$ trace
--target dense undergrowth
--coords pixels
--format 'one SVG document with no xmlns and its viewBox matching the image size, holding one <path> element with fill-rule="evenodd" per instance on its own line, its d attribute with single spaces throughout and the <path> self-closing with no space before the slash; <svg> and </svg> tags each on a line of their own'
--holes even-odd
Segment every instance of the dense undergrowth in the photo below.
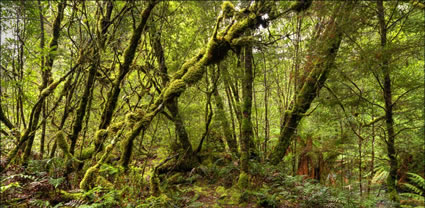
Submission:
<svg viewBox="0 0 425 208">
<path fill-rule="evenodd" d="M 369 197 L 361 198 L 355 190 L 326 186 L 312 179 L 307 179 L 303 176 L 290 176 L 285 168 L 273 166 L 265 162 L 252 161 L 250 165 L 250 174 L 248 189 L 240 189 L 237 184 L 239 172 L 238 161 L 231 160 L 229 155 L 218 155 L 214 157 L 209 157 L 198 167 L 189 172 L 172 173 L 160 175 L 159 178 L 152 177 L 151 166 L 156 162 L 142 163 L 138 166 L 132 166 L 126 171 L 118 167 L 106 164 L 102 165 L 95 183 L 95 187 L 87 191 L 78 189 L 78 181 L 80 181 L 85 168 L 76 173 L 65 176 L 65 165 L 60 158 L 37 160 L 31 160 L 26 167 L 20 166 L 12 166 L 1 176 L 1 203 L 2 207 L 129 207 L 272 207 L 304 208 L 313 207 L 322 208 L 329 207 L 392 207 L 391 203 L 385 199 L 384 191 L 379 191 L 378 196 L 371 193 Z M 424 179 L 412 174 L 413 183 L 407 185 L 412 192 L 401 194 L 403 207 L 418 207 L 423 206 L 423 200 Z M 159 192 L 153 194 L 151 188 L 151 181 L 159 179 Z"/>
</svg>

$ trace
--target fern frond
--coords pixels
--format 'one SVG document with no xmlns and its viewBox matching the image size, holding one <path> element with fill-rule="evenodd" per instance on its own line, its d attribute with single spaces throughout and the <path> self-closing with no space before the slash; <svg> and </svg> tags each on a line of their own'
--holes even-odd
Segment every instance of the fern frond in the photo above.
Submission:
<svg viewBox="0 0 425 208">
<path fill-rule="evenodd" d="M 416 194 L 420 195 L 424 195 L 423 194 L 422 190 L 417 187 L 413 185 L 408 183 L 404 183 L 403 185 L 408 188 L 408 189 Z"/>
<path fill-rule="evenodd" d="M 408 172 L 410 173 L 406 173 L 410 176 L 409 179 L 414 183 L 416 184 L 414 185 L 418 185 L 416 186 L 422 188 L 422 190 L 425 190 L 425 178 L 424 178 L 421 176 L 415 173 L 414 173 Z"/>
<path fill-rule="evenodd" d="M 407 198 L 412 199 L 416 201 L 424 201 L 425 199 L 425 197 L 422 196 L 414 193 L 400 193 L 400 196 L 403 196 Z"/>
<path fill-rule="evenodd" d="M 379 183 L 383 181 L 385 181 L 389 174 L 389 171 L 385 170 L 387 169 L 381 168 L 375 173 L 375 174 L 372 180 L 372 183 Z"/>
</svg>

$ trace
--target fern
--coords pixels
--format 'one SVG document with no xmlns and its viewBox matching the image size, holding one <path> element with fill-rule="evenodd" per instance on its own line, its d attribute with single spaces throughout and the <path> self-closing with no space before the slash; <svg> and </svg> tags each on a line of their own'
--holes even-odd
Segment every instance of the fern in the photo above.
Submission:
<svg viewBox="0 0 425 208">
<path fill-rule="evenodd" d="M 58 178 L 54 179 L 56 178 L 49 178 L 49 180 L 48 180 L 50 184 L 54 186 L 56 188 L 60 185 L 65 181 L 65 178 L 63 177 Z"/>
<path fill-rule="evenodd" d="M 19 174 L 14 174 L 16 175 L 12 175 L 7 177 L 3 179 L 2 179 L 1 183 L 2 183 L 8 180 L 16 178 L 21 178 L 33 181 L 36 180 L 36 177 L 31 175 Z"/>
<path fill-rule="evenodd" d="M 408 188 L 408 189 L 416 194 L 421 195 L 423 195 L 423 191 L 419 188 L 413 185 L 408 183 L 404 183 L 404 186 Z"/>
<path fill-rule="evenodd" d="M 376 168 L 375 171 L 376 172 L 372 180 L 372 183 L 380 183 L 384 181 L 385 181 L 389 174 L 389 172 L 386 167 L 381 166 L 381 167 Z"/>
<path fill-rule="evenodd" d="M 85 201 L 81 199 L 82 200 L 72 200 L 68 202 L 65 204 L 64 204 L 65 206 L 74 207 L 83 207 L 85 205 L 86 201 Z"/>
<path fill-rule="evenodd" d="M 3 193 L 9 189 L 13 187 L 19 187 L 17 188 L 21 187 L 19 183 L 18 182 L 15 182 L 11 183 L 5 186 L 1 186 L 0 189 L 0 193 Z"/>
<path fill-rule="evenodd" d="M 400 195 L 413 200 L 415 201 L 422 202 L 425 200 L 424 194 L 425 186 L 425 179 L 421 176 L 417 174 L 413 173 L 408 173 L 410 181 L 414 184 L 406 183 L 402 184 L 408 189 L 412 192 L 408 193 L 401 193 Z"/>
<path fill-rule="evenodd" d="M 29 203 L 29 204 L 34 206 L 37 207 L 50 208 L 51 206 L 50 202 L 48 201 L 46 201 L 37 199 L 35 200 L 31 200 Z"/>
<path fill-rule="evenodd" d="M 418 187 L 422 189 L 423 191 L 425 188 L 425 178 L 424 178 L 421 176 L 417 174 L 413 173 L 406 173 L 410 176 L 409 179 L 414 182 L 417 186 Z"/>
</svg>

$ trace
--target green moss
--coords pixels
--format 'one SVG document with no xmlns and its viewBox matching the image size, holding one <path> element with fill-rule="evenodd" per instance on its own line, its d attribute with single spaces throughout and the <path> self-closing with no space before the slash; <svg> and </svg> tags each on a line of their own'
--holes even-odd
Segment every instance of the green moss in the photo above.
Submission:
<svg viewBox="0 0 425 208">
<path fill-rule="evenodd" d="M 122 128 L 125 123 L 123 120 L 122 122 L 118 122 L 111 124 L 108 128 L 108 129 L 111 133 L 115 134 Z"/>
<path fill-rule="evenodd" d="M 172 81 L 164 93 L 164 100 L 168 100 L 177 95 L 178 95 L 184 91 L 186 87 L 186 83 L 182 80 L 181 79 L 177 79 L 177 80 Z M 182 77 L 184 78 L 187 74 L 186 75 Z"/>
<path fill-rule="evenodd" d="M 222 186 L 218 186 L 216 189 L 216 193 L 218 194 L 220 198 L 228 196 L 228 191 Z"/>
<path fill-rule="evenodd" d="M 114 187 L 114 185 L 105 178 L 102 176 L 97 176 L 96 181 L 96 186 L 100 186 L 107 189 L 113 189 Z"/>
<path fill-rule="evenodd" d="M 170 184 L 177 184 L 184 183 L 185 181 L 185 179 L 182 173 L 178 172 L 179 173 L 176 173 L 167 179 L 169 185 Z"/>
<path fill-rule="evenodd" d="M 232 40 L 232 46 L 240 46 L 238 47 L 248 46 L 254 44 L 256 40 L 255 41 L 254 37 L 250 36 L 246 36 L 242 37 L 236 38 Z"/>
<path fill-rule="evenodd" d="M 188 71 L 182 78 L 182 79 L 186 84 L 190 85 L 195 83 L 202 78 L 204 71 L 204 64 L 200 62 L 198 62 L 198 63 L 191 67 Z M 205 60 L 205 58 L 201 59 L 204 60 Z"/>
<path fill-rule="evenodd" d="M 57 145 L 63 152 L 66 158 L 69 159 L 73 157 L 69 151 L 69 145 L 66 140 L 65 135 L 63 132 L 64 131 L 59 131 L 56 135 L 56 139 Z"/>
<path fill-rule="evenodd" d="M 217 190 L 219 190 L 221 195 L 218 201 L 220 205 L 239 205 L 240 200 L 241 196 L 241 192 L 238 188 L 223 189 L 219 187 L 215 190 L 218 192 Z M 220 192 L 223 191 L 225 192 Z M 242 206 L 237 206 L 240 207 Z"/>
<path fill-rule="evenodd" d="M 104 129 L 101 129 L 97 131 L 95 135 L 95 143 L 96 147 L 99 145 L 103 144 L 104 141 L 108 134 L 108 131 Z"/>
<path fill-rule="evenodd" d="M 84 194 L 81 192 L 74 193 L 70 193 L 64 190 L 59 190 L 60 195 L 61 193 L 61 198 L 65 199 L 66 200 L 82 200 L 84 198 Z"/>
<path fill-rule="evenodd" d="M 95 151 L 95 146 L 93 145 L 89 146 L 91 147 L 85 148 L 84 148 L 82 152 L 78 158 L 80 160 L 86 160 L 91 158 Z"/>
<path fill-rule="evenodd" d="M 98 164 L 101 164 L 105 162 L 109 157 L 110 153 L 111 153 L 113 148 L 114 148 L 114 144 L 112 144 L 114 143 L 110 144 L 105 148 L 105 152 L 104 153 L 98 162 Z"/>
<path fill-rule="evenodd" d="M 146 114 L 145 111 L 140 109 L 141 110 L 136 110 L 135 112 L 131 112 L 127 114 L 126 113 L 126 117 L 125 122 L 131 127 L 133 127 L 135 123 L 141 120 L 145 115 Z"/>
<path fill-rule="evenodd" d="M 131 137 L 127 137 L 123 142 L 122 140 L 121 147 L 121 153 L 122 151 L 120 163 L 124 168 L 127 168 L 129 163 L 133 146 L 133 139 L 132 141 Z"/>
<path fill-rule="evenodd" d="M 160 181 L 156 172 L 154 171 L 153 170 L 152 176 L 150 182 L 150 191 L 151 195 L 156 196 L 158 196 L 160 193 L 159 185 Z"/>
<path fill-rule="evenodd" d="M 227 1 L 225 1 L 224 3 L 223 1 L 222 8 L 223 16 L 224 18 L 228 18 L 233 17 L 235 10 L 234 6 L 231 2 Z"/>
<path fill-rule="evenodd" d="M 42 97 L 44 97 L 48 95 L 53 92 L 53 91 L 61 82 L 61 80 L 57 80 L 59 81 L 56 81 L 51 84 L 46 88 L 42 91 L 41 96 Z"/>
<path fill-rule="evenodd" d="M 249 182 L 249 177 L 247 173 L 243 171 L 242 171 L 239 176 L 238 183 L 238 187 L 243 190 L 244 189 L 248 188 Z"/>
<path fill-rule="evenodd" d="M 187 70 L 197 62 L 200 60 L 201 60 L 205 53 L 205 49 L 202 49 L 198 54 L 190 59 L 184 63 L 178 71 L 173 74 L 173 80 L 180 79 L 186 74 Z"/>
<path fill-rule="evenodd" d="M 98 174 L 98 170 L 99 166 L 97 163 L 96 165 L 89 168 L 86 172 L 81 182 L 80 183 L 80 189 L 87 191 L 93 188 L 94 183 L 97 175 Z"/>
</svg>

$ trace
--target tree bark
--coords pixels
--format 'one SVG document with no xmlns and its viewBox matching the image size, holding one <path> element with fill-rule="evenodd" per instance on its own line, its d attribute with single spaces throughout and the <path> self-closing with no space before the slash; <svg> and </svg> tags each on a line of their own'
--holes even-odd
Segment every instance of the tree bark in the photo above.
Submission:
<svg viewBox="0 0 425 208">
<path fill-rule="evenodd" d="M 215 30 L 206 47 L 195 56 L 187 61 L 174 75 L 173 78 L 167 86 L 158 97 L 153 104 L 151 104 L 144 117 L 137 122 L 129 137 L 126 140 L 130 141 L 135 139 L 141 131 L 147 128 L 157 113 L 163 110 L 165 104 L 171 100 L 179 96 L 185 91 L 187 87 L 192 85 L 199 81 L 204 73 L 206 66 L 218 63 L 226 57 L 227 53 L 231 48 L 233 41 L 241 37 L 245 31 L 256 28 L 260 25 L 259 16 L 270 11 L 272 2 L 256 2 L 246 10 L 254 15 L 239 17 L 237 21 L 233 24 L 223 33 L 218 34 L 218 28 L 219 24 L 223 18 L 221 15 L 218 19 Z M 129 153 L 122 153 L 122 159 L 121 164 L 128 164 L 130 157 L 124 157 L 128 154 L 132 155 Z"/>
<path fill-rule="evenodd" d="M 395 138 L 393 114 L 393 108 L 391 82 L 390 71 L 389 67 L 390 55 L 386 50 L 387 40 L 387 26 L 385 20 L 385 12 L 383 2 L 383 0 L 378 0 L 377 3 L 379 27 L 380 27 L 380 36 L 382 55 L 381 64 L 381 68 L 383 75 L 384 80 L 383 85 L 383 94 L 385 105 L 385 116 L 387 136 L 386 145 L 387 143 L 387 154 L 389 158 L 390 164 L 390 170 L 387 179 L 388 192 L 388 196 L 390 200 L 396 203 L 396 207 L 400 207 L 400 202 L 396 188 L 397 168 L 398 167 L 396 155 L 395 144 Z"/>
<path fill-rule="evenodd" d="M 237 154 L 237 143 L 233 136 L 232 130 L 229 128 L 231 127 L 229 122 L 227 116 L 226 112 L 224 108 L 224 103 L 221 96 L 220 95 L 218 89 L 214 89 L 214 95 L 216 110 L 216 118 L 218 118 L 220 123 L 224 138 L 231 153 L 233 153 Z"/>
<path fill-rule="evenodd" d="M 241 171 L 248 175 L 248 166 L 251 149 L 250 143 L 252 142 L 253 134 L 253 128 L 251 118 L 253 89 L 252 56 L 252 46 L 245 46 L 243 52 L 244 50 L 244 74 L 242 82 L 242 97 L 243 101 L 242 106 L 242 114 L 241 127 L 242 131 L 240 144 L 241 154 L 240 161 Z"/>
<path fill-rule="evenodd" d="M 280 134 L 278 143 L 271 156 L 271 160 L 272 164 L 278 164 L 285 154 L 290 144 L 291 144 L 294 133 L 297 128 L 300 121 L 309 108 L 311 104 L 324 84 L 330 71 L 333 67 L 334 63 L 341 41 L 343 33 L 340 25 L 345 21 L 346 21 L 353 6 L 349 6 L 344 12 L 348 11 L 348 13 L 340 14 L 338 13 L 332 17 L 331 21 L 327 24 L 326 29 L 323 34 L 318 40 L 318 45 L 313 46 L 321 51 L 316 54 L 312 54 L 305 67 L 305 71 L 310 71 L 307 77 L 303 80 L 301 88 L 295 97 L 295 101 L 291 103 L 289 109 L 292 110 L 284 112 L 284 122 L 280 128 Z"/>
<path fill-rule="evenodd" d="M 120 86 L 126 75 L 130 70 L 130 66 L 132 63 L 140 40 L 146 24 L 151 12 L 155 6 L 157 2 L 155 1 L 150 1 L 147 7 L 143 11 L 141 15 L 141 20 L 138 26 L 133 32 L 129 45 L 126 49 L 124 53 L 124 64 L 120 65 L 118 77 L 114 81 L 111 89 L 107 97 L 107 102 L 102 113 L 101 120 L 99 127 L 99 129 L 106 129 L 109 125 L 112 119 L 112 116 L 117 104 L 118 99 L 120 92 Z"/>
<path fill-rule="evenodd" d="M 58 13 L 53 24 L 53 36 L 50 42 L 49 47 L 49 54 L 47 57 L 43 57 L 42 60 L 41 66 L 46 68 L 41 68 L 42 80 L 41 93 L 46 89 L 51 82 L 51 72 L 53 64 L 55 57 L 55 53 L 58 47 L 58 41 L 60 34 L 61 27 L 61 23 L 63 19 L 64 14 L 64 10 L 66 6 L 66 2 L 59 2 L 58 5 Z M 24 163 L 28 161 L 32 148 L 35 135 L 35 131 L 39 121 L 39 119 L 42 109 L 43 104 L 47 96 L 40 95 L 39 104 L 35 106 L 34 111 L 31 116 L 27 131 L 32 132 L 29 135 L 26 147 L 25 147 L 23 159 Z"/>
</svg>

